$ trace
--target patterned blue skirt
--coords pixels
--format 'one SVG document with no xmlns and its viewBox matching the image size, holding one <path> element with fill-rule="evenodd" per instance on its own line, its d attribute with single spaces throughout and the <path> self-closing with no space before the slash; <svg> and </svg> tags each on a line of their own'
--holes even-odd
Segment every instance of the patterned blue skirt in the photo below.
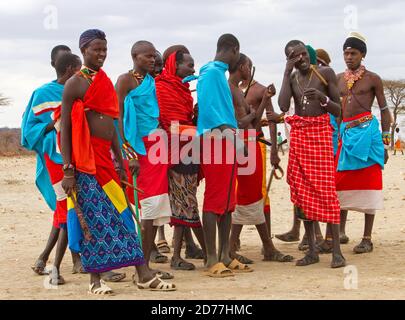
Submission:
<svg viewBox="0 0 405 320">
<path fill-rule="evenodd" d="M 139 238 L 135 232 L 130 230 L 122 218 L 122 214 L 128 214 L 129 209 L 126 208 L 127 212 L 119 213 L 108 196 L 97 181 L 94 175 L 77 172 L 76 178 L 78 187 L 77 194 L 77 202 L 80 207 L 92 235 L 92 239 L 88 241 L 83 238 L 80 244 L 81 260 L 85 271 L 91 273 L 100 273 L 124 267 L 140 265 L 145 263 L 143 252 L 140 243 Z"/>
</svg>

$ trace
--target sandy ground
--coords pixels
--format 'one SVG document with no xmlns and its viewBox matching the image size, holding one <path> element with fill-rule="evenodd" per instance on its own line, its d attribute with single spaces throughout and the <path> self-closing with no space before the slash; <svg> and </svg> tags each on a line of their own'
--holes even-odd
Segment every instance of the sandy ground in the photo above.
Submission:
<svg viewBox="0 0 405 320">
<path fill-rule="evenodd" d="M 352 248 L 362 237 L 363 217 L 360 213 L 350 213 L 347 228 L 351 243 L 343 246 L 343 252 L 350 266 L 345 269 L 332 270 L 329 266 L 331 255 L 323 255 L 319 264 L 303 268 L 296 267 L 294 263 L 262 262 L 260 254 L 260 239 L 254 227 L 245 227 L 242 234 L 242 254 L 254 259 L 254 272 L 249 274 L 238 274 L 234 278 L 218 279 L 202 276 L 203 268 L 201 260 L 194 260 L 198 270 L 192 271 L 175 271 L 175 282 L 179 289 L 175 292 L 167 293 L 144 292 L 136 289 L 130 280 L 133 273 L 133 268 L 126 268 L 127 278 L 121 283 L 111 284 L 117 295 L 103 299 L 299 299 L 405 299 L 405 278 L 404 274 L 405 250 L 405 219 L 404 215 L 405 201 L 405 156 L 392 156 L 384 173 L 385 195 L 385 209 L 377 214 L 374 231 L 374 252 L 366 255 L 353 255 Z M 62 265 L 62 273 L 67 283 L 54 290 L 45 285 L 46 279 L 33 273 L 30 267 L 43 249 L 51 227 L 51 214 L 34 185 L 35 158 L 0 158 L 0 299 L 94 299 L 87 294 L 88 275 L 72 275 L 70 254 L 66 255 Z M 274 182 L 271 192 L 272 208 L 273 234 L 288 231 L 291 225 L 292 218 L 288 187 L 285 180 Z M 275 245 L 284 252 L 300 258 L 303 254 L 297 250 L 297 243 L 284 243 L 274 238 Z M 159 265 L 163 270 L 170 271 L 169 264 Z M 170 240 L 172 232 L 167 226 L 167 235 Z M 204 191 L 202 186 L 199 191 L 199 199 Z M 287 158 L 282 157 L 283 165 L 286 166 Z"/>
</svg>

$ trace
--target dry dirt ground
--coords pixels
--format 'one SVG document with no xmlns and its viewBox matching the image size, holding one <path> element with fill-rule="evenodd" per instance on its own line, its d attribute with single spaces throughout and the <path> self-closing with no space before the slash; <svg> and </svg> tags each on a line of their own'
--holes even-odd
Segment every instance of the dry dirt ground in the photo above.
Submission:
<svg viewBox="0 0 405 320">
<path fill-rule="evenodd" d="M 253 274 L 237 274 L 234 278 L 216 279 L 203 276 L 203 266 L 201 260 L 193 261 L 198 268 L 194 271 L 175 271 L 175 281 L 179 291 L 167 293 L 146 292 L 136 289 L 130 280 L 133 273 L 133 268 L 126 268 L 127 278 L 121 283 L 110 284 L 117 295 L 100 299 L 298 299 L 405 299 L 405 278 L 404 273 L 405 249 L 405 156 L 392 156 L 384 172 L 385 200 L 385 210 L 379 212 L 376 218 L 373 238 L 375 249 L 371 254 L 361 255 L 353 255 L 352 248 L 362 237 L 363 223 L 363 215 L 354 212 L 350 213 L 346 231 L 350 238 L 350 243 L 342 247 L 349 266 L 345 269 L 332 270 L 329 266 L 331 255 L 323 255 L 319 264 L 306 267 L 296 267 L 294 263 L 261 262 L 260 239 L 254 227 L 245 227 L 242 234 L 242 253 L 255 261 Z M 65 255 L 61 271 L 67 283 L 55 290 L 46 285 L 46 278 L 34 274 L 30 268 L 45 245 L 51 225 L 51 214 L 34 185 L 35 157 L 15 158 L 0 158 L 0 299 L 98 299 L 87 294 L 88 275 L 71 275 L 71 261 L 70 254 Z M 274 182 L 271 190 L 273 234 L 287 231 L 291 226 L 292 218 L 288 187 L 285 180 Z M 284 243 L 274 238 L 275 245 L 281 250 L 299 259 L 303 254 L 297 250 L 297 243 Z M 169 264 L 159 265 L 163 270 L 170 271 Z M 167 227 L 167 237 L 171 240 L 172 231 Z M 199 189 L 199 199 L 202 200 L 203 186 Z M 281 159 L 286 167 L 287 156 Z"/>
</svg>

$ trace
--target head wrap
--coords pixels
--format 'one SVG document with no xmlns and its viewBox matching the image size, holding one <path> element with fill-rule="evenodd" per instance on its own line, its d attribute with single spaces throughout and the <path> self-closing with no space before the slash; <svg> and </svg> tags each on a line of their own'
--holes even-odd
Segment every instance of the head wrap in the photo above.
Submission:
<svg viewBox="0 0 405 320">
<path fill-rule="evenodd" d="M 315 49 L 311 46 L 310 45 L 306 45 L 307 50 L 309 54 L 310 60 L 310 64 L 315 65 L 317 64 L 317 58 Z"/>
<path fill-rule="evenodd" d="M 328 53 L 323 49 L 318 49 L 316 50 L 317 60 L 326 65 L 327 65 L 328 67 L 331 62 L 331 60 Z"/>
<path fill-rule="evenodd" d="M 176 75 L 177 68 L 176 63 L 176 58 L 177 50 L 176 52 L 171 53 L 166 60 L 162 74 L 157 77 L 155 81 L 156 85 L 156 91 L 160 112 L 160 122 L 163 129 L 168 130 L 172 121 L 177 121 L 183 125 L 192 125 L 193 111 L 193 98 L 188 83 L 183 83 L 181 78 Z"/>
<path fill-rule="evenodd" d="M 353 48 L 358 50 L 365 55 L 367 52 L 366 39 L 360 34 L 356 32 L 351 32 L 345 42 L 343 46 L 343 50 L 345 50 L 349 48 Z"/>
<path fill-rule="evenodd" d="M 96 29 L 91 29 L 87 30 L 81 34 L 79 42 L 79 48 L 81 49 L 88 45 L 90 42 L 96 39 L 106 40 L 106 36 L 104 32 L 100 30 Z"/>
</svg>

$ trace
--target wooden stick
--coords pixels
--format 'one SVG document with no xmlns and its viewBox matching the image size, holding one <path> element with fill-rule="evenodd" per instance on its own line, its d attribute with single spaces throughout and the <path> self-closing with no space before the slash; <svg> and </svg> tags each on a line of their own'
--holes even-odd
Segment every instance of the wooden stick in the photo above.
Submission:
<svg viewBox="0 0 405 320">
<path fill-rule="evenodd" d="M 122 188 L 124 193 L 124 194 L 127 204 L 127 205 L 133 216 L 138 226 L 139 230 L 142 230 L 142 228 L 141 224 L 132 207 L 132 205 L 129 200 L 128 195 L 124 187 Z"/>
<path fill-rule="evenodd" d="M 88 226 L 85 220 L 83 213 L 80 208 L 76 200 L 76 194 L 73 194 L 71 198 L 73 202 L 75 211 L 77 215 L 78 219 L 86 241 L 90 241 L 92 238 L 92 236 Z"/>
<path fill-rule="evenodd" d="M 122 179 L 121 183 L 131 188 L 132 189 L 138 191 L 136 192 L 144 193 L 144 191 L 136 187 L 128 182 L 127 182 L 123 180 Z"/>
<path fill-rule="evenodd" d="M 325 79 L 313 65 L 311 65 L 311 68 L 315 74 L 319 79 L 326 87 L 328 86 L 328 82 Z"/>
<path fill-rule="evenodd" d="M 255 70 L 255 66 L 254 68 L 253 66 L 252 73 L 250 80 L 248 84 L 248 86 L 245 92 L 244 97 L 245 98 L 246 98 L 248 93 L 251 86 L 251 84 L 254 78 L 256 68 Z"/>
</svg>

